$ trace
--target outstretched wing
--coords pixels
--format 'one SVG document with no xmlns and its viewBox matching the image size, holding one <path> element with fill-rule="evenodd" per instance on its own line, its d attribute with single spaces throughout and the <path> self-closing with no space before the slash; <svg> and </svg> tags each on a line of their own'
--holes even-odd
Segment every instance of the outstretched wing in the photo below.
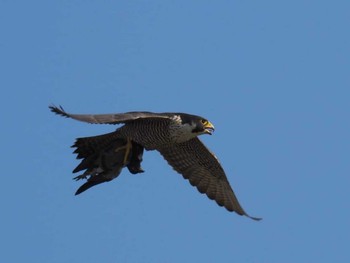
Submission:
<svg viewBox="0 0 350 263">
<path fill-rule="evenodd" d="M 147 112 L 130 112 L 115 114 L 72 114 L 65 112 L 63 108 L 52 105 L 53 106 L 49 106 L 52 112 L 65 117 L 74 119 L 76 120 L 93 124 L 116 124 L 125 123 L 139 119 L 152 118 L 158 118 L 169 119 L 169 116 L 166 114 Z"/>
<path fill-rule="evenodd" d="M 200 193 L 204 193 L 211 199 L 216 201 L 219 206 L 224 206 L 229 211 L 234 211 L 240 215 L 244 215 L 256 220 L 260 220 L 260 218 L 250 217 L 243 209 L 239 203 L 228 181 L 224 171 L 215 155 L 211 153 L 197 137 L 183 143 L 177 144 L 160 150 L 160 152 L 167 161 L 178 173 L 182 174 L 185 179 L 188 179 L 192 186 L 196 186 Z"/>
</svg>

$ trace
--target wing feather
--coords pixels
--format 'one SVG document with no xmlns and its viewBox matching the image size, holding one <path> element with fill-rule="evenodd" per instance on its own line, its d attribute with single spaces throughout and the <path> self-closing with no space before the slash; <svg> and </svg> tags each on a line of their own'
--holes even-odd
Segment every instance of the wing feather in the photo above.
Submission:
<svg viewBox="0 0 350 263">
<path fill-rule="evenodd" d="M 159 150 L 163 156 L 171 166 L 194 186 L 196 186 L 199 192 L 204 193 L 211 199 L 215 200 L 219 206 L 224 206 L 229 211 L 234 211 L 240 215 L 244 215 L 256 220 L 260 220 L 260 218 L 251 217 L 244 211 L 234 193 L 229 183 L 222 167 L 214 154 L 211 153 L 197 137 L 186 142 L 178 144 Z"/>
<path fill-rule="evenodd" d="M 169 115 L 160 113 L 144 112 L 130 112 L 114 114 L 71 114 L 66 112 L 61 106 L 57 107 L 53 105 L 49 106 L 50 110 L 55 113 L 62 116 L 76 120 L 93 124 L 118 124 L 125 123 L 139 119 L 152 118 L 158 118 L 169 119 Z"/>
</svg>

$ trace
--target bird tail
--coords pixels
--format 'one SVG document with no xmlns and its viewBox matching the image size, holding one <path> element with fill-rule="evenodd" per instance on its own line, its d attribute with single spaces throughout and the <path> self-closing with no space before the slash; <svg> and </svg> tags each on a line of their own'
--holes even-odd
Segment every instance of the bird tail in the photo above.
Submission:
<svg viewBox="0 0 350 263">
<path fill-rule="evenodd" d="M 77 159 L 82 159 L 81 163 L 72 171 L 75 173 L 85 170 L 82 174 L 74 178 L 75 180 L 86 179 L 88 181 L 77 190 L 76 195 L 79 194 L 93 186 L 101 183 L 110 181 L 118 177 L 123 167 L 127 166 L 131 173 L 139 173 L 143 172 L 140 165 L 142 160 L 143 147 L 135 143 L 130 140 L 118 137 L 115 132 L 91 137 L 78 138 L 72 147 L 77 149 L 73 152 L 77 154 Z"/>
</svg>

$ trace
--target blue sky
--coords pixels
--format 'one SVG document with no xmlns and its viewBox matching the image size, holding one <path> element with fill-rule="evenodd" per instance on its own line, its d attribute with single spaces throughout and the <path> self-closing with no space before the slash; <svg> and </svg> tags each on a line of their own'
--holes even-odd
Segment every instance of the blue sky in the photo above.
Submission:
<svg viewBox="0 0 350 263">
<path fill-rule="evenodd" d="M 284 262 L 349 262 L 350 222 L 349 188 L 350 182 L 350 147 L 349 132 L 350 64 L 349 1 L 296 1 L 138 1 L 0 1 L 0 44 L 2 144 L 1 223 L 1 262 Z M 241 203 L 250 215 L 263 217 L 263 221 L 257 222 L 228 212 L 200 194 L 170 168 L 157 152 L 146 152 L 143 164 L 146 174 L 130 175 L 126 169 L 116 181 L 95 187 L 76 198 L 73 194 L 80 184 L 73 181 L 71 172 L 77 163 L 70 147 L 76 137 L 90 136 L 109 132 L 117 127 L 84 124 L 55 116 L 46 108 L 51 103 L 60 104 L 72 113 L 105 113 L 135 110 L 188 112 L 206 117 L 217 127 L 214 135 L 200 138 L 218 156 Z"/>
</svg>

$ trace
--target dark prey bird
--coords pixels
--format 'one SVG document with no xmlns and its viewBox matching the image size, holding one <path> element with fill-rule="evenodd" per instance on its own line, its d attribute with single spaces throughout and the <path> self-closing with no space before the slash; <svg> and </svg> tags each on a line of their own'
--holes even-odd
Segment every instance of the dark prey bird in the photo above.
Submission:
<svg viewBox="0 0 350 263">
<path fill-rule="evenodd" d="M 215 200 L 219 206 L 223 206 L 229 211 L 233 211 L 240 215 L 245 215 L 257 221 L 261 218 L 250 217 L 243 209 L 239 203 L 229 183 L 224 171 L 215 155 L 209 151 L 199 139 L 198 136 L 204 134 L 212 134 L 214 127 L 209 121 L 202 117 L 183 113 L 128 112 L 127 113 L 91 115 L 85 114 L 70 114 L 64 111 L 62 107 L 50 106 L 51 111 L 62 116 L 84 122 L 96 124 L 125 124 L 113 132 L 93 137 L 78 138 L 73 146 L 78 159 L 82 159 L 81 163 L 74 169 L 73 173 L 85 171 L 73 179 L 88 179 L 77 191 L 76 195 L 95 185 L 112 180 L 119 176 L 121 171 L 125 166 L 133 174 L 144 172 L 141 166 L 142 158 L 144 149 L 149 150 L 157 150 L 178 173 L 182 174 L 184 178 L 189 180 L 192 186 L 196 186 L 200 193 L 205 193 L 210 199 Z"/>
</svg>

